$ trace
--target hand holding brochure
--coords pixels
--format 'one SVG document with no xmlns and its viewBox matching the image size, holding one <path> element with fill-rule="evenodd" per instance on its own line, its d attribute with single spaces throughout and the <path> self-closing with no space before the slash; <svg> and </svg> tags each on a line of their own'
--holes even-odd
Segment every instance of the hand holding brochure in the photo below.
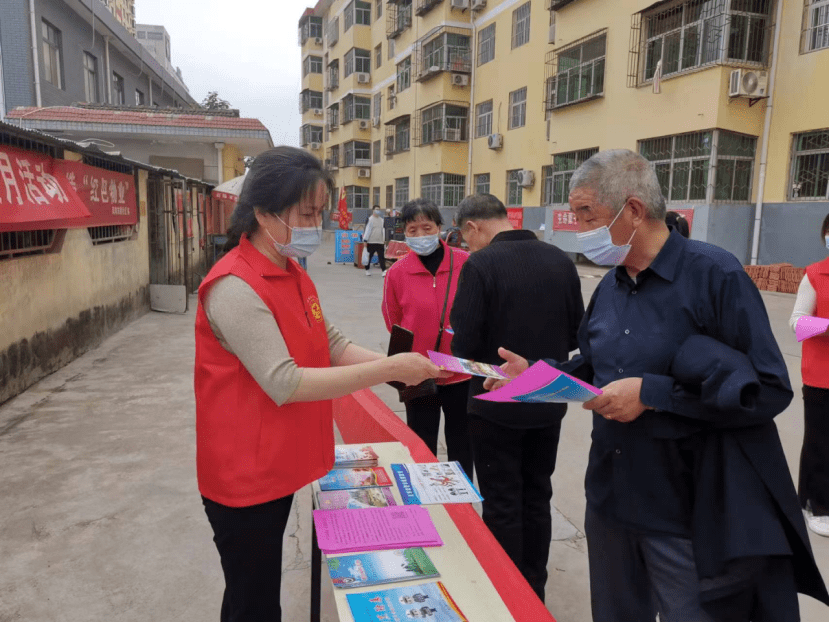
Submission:
<svg viewBox="0 0 830 623">
<path fill-rule="evenodd" d="M 830 323 L 827 318 L 823 318 L 811 316 L 801 316 L 798 320 L 796 326 L 796 333 L 797 341 L 800 342 L 823 333 L 828 330 Z"/>
<path fill-rule="evenodd" d="M 510 378 L 497 366 L 489 364 L 476 362 L 429 350 L 428 349 L 427 354 L 431 361 L 443 369 L 458 373 L 504 380 Z"/>
<path fill-rule="evenodd" d="M 452 462 L 409 464 L 392 464 L 391 467 L 399 488 L 404 504 L 427 504 L 470 503 L 479 502 L 483 499 L 478 492 L 457 461 Z"/>
<path fill-rule="evenodd" d="M 468 621 L 441 582 L 438 582 L 369 592 L 348 594 L 347 599 L 355 621 L 454 621 Z"/>
<path fill-rule="evenodd" d="M 495 402 L 522 403 L 556 403 L 575 402 L 584 403 L 602 394 L 602 390 L 584 382 L 554 368 L 543 361 L 538 361 L 519 376 L 497 390 L 476 396 L 477 399 Z"/>
<path fill-rule="evenodd" d="M 423 548 L 417 547 L 400 550 L 382 551 L 331 557 L 326 560 L 333 585 L 337 588 L 352 588 L 404 581 L 439 577 L 438 572 Z"/>
</svg>

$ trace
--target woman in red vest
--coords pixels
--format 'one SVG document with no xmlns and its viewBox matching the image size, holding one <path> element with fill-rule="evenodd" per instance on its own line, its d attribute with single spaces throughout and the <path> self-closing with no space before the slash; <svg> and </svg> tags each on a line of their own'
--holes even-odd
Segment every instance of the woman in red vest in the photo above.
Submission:
<svg viewBox="0 0 830 623">
<path fill-rule="evenodd" d="M 805 421 L 804 438 L 800 460 L 798 494 L 810 528 L 813 532 L 828 537 L 828 423 L 828 332 L 821 333 L 802 342 L 802 372 Z M 828 318 L 828 257 L 807 267 L 805 276 L 800 284 L 794 309 L 790 321 L 791 327 L 795 331 L 799 318 L 806 316 Z M 822 238 L 829 249 L 828 235 L 828 218 L 826 215 L 822 227 Z"/>
<path fill-rule="evenodd" d="M 233 216 L 224 254 L 200 285 L 196 327 L 195 386 L 198 484 L 220 557 L 226 583 L 221 612 L 221 621 L 281 621 L 280 588 L 283 536 L 295 492 L 332 469 L 334 459 L 332 399 L 391 380 L 413 385 L 446 375 L 421 354 L 409 353 L 388 358 L 351 343 L 325 320 L 313 282 L 294 260 L 310 255 L 320 244 L 322 215 L 332 184 L 320 161 L 304 150 L 282 146 L 259 155 L 251 166 Z"/>
</svg>

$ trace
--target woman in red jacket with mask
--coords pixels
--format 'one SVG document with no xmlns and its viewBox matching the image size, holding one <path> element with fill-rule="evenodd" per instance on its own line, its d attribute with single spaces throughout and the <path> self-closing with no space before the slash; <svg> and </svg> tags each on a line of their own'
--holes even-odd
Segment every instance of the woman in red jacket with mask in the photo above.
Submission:
<svg viewBox="0 0 830 623">
<path fill-rule="evenodd" d="M 332 182 L 318 159 L 304 150 L 282 146 L 259 155 L 250 168 L 233 215 L 226 252 L 200 285 L 196 325 L 195 387 L 198 484 L 220 557 L 226 583 L 221 612 L 222 621 L 281 621 L 280 588 L 283 536 L 295 492 L 331 470 L 334 460 L 332 399 L 384 382 L 397 381 L 411 385 L 445 375 L 425 357 L 410 353 L 389 358 L 354 345 L 325 320 L 313 282 L 295 260 L 310 255 L 320 244 L 322 211 L 327 204 Z"/>
</svg>

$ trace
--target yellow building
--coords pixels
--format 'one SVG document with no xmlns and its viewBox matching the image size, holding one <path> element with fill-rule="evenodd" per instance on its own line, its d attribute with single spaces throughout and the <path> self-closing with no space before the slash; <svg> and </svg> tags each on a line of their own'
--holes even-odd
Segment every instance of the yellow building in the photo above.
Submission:
<svg viewBox="0 0 830 623">
<path fill-rule="evenodd" d="M 135 0 L 101 0 L 102 2 L 125 28 L 134 36 L 136 35 L 135 8 Z"/>
<path fill-rule="evenodd" d="M 568 252 L 579 251 L 567 211 L 568 178 L 579 164 L 597 150 L 624 148 L 636 150 L 653 162 L 671 210 L 679 210 L 692 219 L 692 237 L 719 244 L 743 261 L 809 263 L 826 253 L 817 231 L 827 208 L 828 128 L 828 6 L 826 0 L 590 0 L 322 0 L 300 18 L 303 73 L 301 144 L 327 163 L 360 223 L 371 206 L 396 207 L 419 195 L 434 200 L 449 218 L 464 194 L 489 191 L 503 200 L 526 229 L 545 229 L 545 238 Z"/>
</svg>

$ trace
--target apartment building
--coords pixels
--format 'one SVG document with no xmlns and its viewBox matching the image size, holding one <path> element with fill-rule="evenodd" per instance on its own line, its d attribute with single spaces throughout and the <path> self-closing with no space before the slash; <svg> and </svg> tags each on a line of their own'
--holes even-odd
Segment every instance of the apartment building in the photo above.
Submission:
<svg viewBox="0 0 830 623">
<path fill-rule="evenodd" d="M 449 218 L 464 194 L 489 191 L 504 200 L 516 225 L 537 230 L 544 225 L 545 239 L 570 252 L 578 252 L 574 222 L 567 208 L 568 182 L 573 171 L 594 152 L 612 148 L 634 149 L 653 162 L 669 206 L 690 218 L 693 237 L 723 246 L 744 262 L 808 264 L 826 253 L 816 232 L 828 207 L 828 0 L 480 0 L 322 0 L 299 19 L 302 52 L 301 143 L 327 163 L 359 223 L 370 206 L 397 207 L 418 195 L 434 200 Z"/>
</svg>

